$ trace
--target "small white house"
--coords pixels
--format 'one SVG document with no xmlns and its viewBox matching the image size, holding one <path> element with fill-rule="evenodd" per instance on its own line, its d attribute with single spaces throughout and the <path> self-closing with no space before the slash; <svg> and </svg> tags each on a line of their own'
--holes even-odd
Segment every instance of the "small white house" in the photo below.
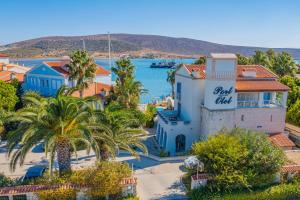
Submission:
<svg viewBox="0 0 300 200">
<path fill-rule="evenodd" d="M 0 63 L 5 64 L 9 64 L 9 56 L 5 54 L 1 54 L 0 52 Z"/>
</svg>

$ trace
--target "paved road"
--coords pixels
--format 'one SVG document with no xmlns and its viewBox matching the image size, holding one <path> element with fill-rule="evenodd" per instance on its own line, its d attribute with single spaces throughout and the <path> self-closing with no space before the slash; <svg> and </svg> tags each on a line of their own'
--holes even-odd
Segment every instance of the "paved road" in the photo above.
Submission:
<svg viewBox="0 0 300 200">
<path fill-rule="evenodd" d="M 138 180 L 137 190 L 141 200 L 160 200 L 158 199 L 167 200 L 167 199 L 174 200 L 178 200 L 187 199 L 185 195 L 184 189 L 180 183 L 180 177 L 185 173 L 180 170 L 181 162 L 159 162 L 143 156 L 139 160 L 127 154 L 122 153 L 116 160 L 121 161 L 128 162 L 131 166 L 133 163 L 134 173 Z M 9 169 L 9 160 L 7 157 L 5 145 L 1 143 L 0 148 L 0 171 L 6 175 L 11 177 L 16 178 L 24 175 L 28 168 L 35 165 L 38 165 L 45 162 L 46 158 L 44 152 L 40 151 L 39 149 L 35 149 L 28 154 L 26 158 L 23 166 L 17 166 L 16 171 L 12 172 Z M 78 154 L 78 160 L 73 159 L 72 164 L 72 169 L 81 169 L 89 166 L 93 166 L 96 160 L 94 154 L 86 155 L 86 151 L 79 151 Z"/>
<path fill-rule="evenodd" d="M 123 154 L 117 159 L 120 160 L 125 161 L 133 165 L 135 171 L 135 175 L 138 179 L 138 183 L 137 188 L 139 196 L 142 200 L 160 200 L 158 199 L 167 200 L 178 200 L 187 199 L 184 188 L 180 182 L 180 177 L 185 173 L 180 169 L 183 162 L 159 162 L 146 157 L 142 157 L 138 160 L 130 156 Z"/>
</svg>

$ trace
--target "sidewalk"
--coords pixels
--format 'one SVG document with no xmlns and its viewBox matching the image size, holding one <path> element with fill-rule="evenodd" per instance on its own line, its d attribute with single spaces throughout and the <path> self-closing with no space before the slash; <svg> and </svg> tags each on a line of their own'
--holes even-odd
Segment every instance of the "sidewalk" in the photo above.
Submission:
<svg viewBox="0 0 300 200">
<path fill-rule="evenodd" d="M 288 130 L 294 135 L 298 137 L 299 137 L 300 140 L 300 127 L 287 123 L 286 124 L 286 129 Z"/>
</svg>

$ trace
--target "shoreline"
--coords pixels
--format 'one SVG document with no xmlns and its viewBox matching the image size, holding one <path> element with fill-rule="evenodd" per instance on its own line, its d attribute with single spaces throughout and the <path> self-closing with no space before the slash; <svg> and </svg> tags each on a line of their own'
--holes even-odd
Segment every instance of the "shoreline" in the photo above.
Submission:
<svg viewBox="0 0 300 200">
<path fill-rule="evenodd" d="M 23 60 L 21 61 L 34 60 L 46 60 L 44 59 L 51 60 L 58 60 L 62 57 L 31 57 L 17 58 L 11 57 L 10 60 L 12 61 L 16 61 Z M 133 57 L 129 59 L 144 59 L 155 60 L 159 60 L 166 59 L 164 60 L 179 59 L 198 59 L 194 57 L 161 57 L 153 58 L 137 57 Z M 110 58 L 106 57 L 94 57 L 95 60 L 107 60 Z M 112 60 L 116 60 L 120 58 L 121 57 L 113 57 Z"/>
</svg>

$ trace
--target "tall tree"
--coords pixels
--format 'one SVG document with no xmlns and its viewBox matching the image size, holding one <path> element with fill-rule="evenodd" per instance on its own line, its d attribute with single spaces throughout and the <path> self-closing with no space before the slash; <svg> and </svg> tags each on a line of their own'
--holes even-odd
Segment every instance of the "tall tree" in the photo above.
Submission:
<svg viewBox="0 0 300 200">
<path fill-rule="evenodd" d="M 253 64 L 261 65 L 266 67 L 270 67 L 270 64 L 268 56 L 266 55 L 267 54 L 261 51 L 255 51 L 255 53 L 252 57 Z"/>
<path fill-rule="evenodd" d="M 249 58 L 240 54 L 237 54 L 237 59 L 238 65 L 246 65 L 253 64 L 251 62 L 253 61 Z"/>
<path fill-rule="evenodd" d="M 134 78 L 135 68 L 133 64 L 131 62 L 129 58 L 123 58 L 117 61 L 116 62 L 116 67 L 112 67 L 112 71 L 117 77 L 117 83 L 118 81 L 121 86 L 124 86 L 126 77 L 127 78 L 131 78 L 130 79 Z"/>
<path fill-rule="evenodd" d="M 112 70 L 116 75 L 117 76 L 116 80 L 116 84 L 114 88 L 114 95 L 119 103 L 123 105 L 127 108 L 137 108 L 137 106 L 139 102 L 141 94 L 145 93 L 146 91 L 141 83 L 141 82 L 135 80 L 134 73 L 134 67 L 131 62 L 128 58 L 122 58 L 116 62 L 117 66 L 112 68 Z"/>
<path fill-rule="evenodd" d="M 110 140 L 107 138 L 100 138 L 106 134 L 96 134 L 94 129 L 102 126 L 98 123 L 93 123 L 93 108 L 91 99 L 80 99 L 65 95 L 66 88 L 62 87 L 58 92 L 56 97 L 45 99 L 32 94 L 24 98 L 27 106 L 17 111 L 9 120 L 14 121 L 19 123 L 18 128 L 8 133 L 8 154 L 11 158 L 11 169 L 14 170 L 18 162 L 22 165 L 28 152 L 36 145 L 41 142 L 44 142 L 46 156 L 50 154 L 49 165 L 51 174 L 54 159 L 56 154 L 60 173 L 71 170 L 71 146 L 76 154 L 76 142 L 80 141 L 86 144 L 89 150 L 91 147 L 95 152 L 99 159 L 100 153 L 98 140 Z M 20 143 L 21 148 L 14 148 Z"/>
<path fill-rule="evenodd" d="M 171 70 L 167 72 L 167 82 L 169 82 L 171 86 L 172 90 L 172 98 L 176 97 L 175 96 L 175 92 L 174 88 L 175 84 L 175 78 L 176 70 Z"/>
<path fill-rule="evenodd" d="M 79 90 L 80 94 L 80 97 L 83 97 L 83 90 L 86 89 L 93 80 L 94 79 L 97 65 L 95 63 L 94 59 L 90 57 L 87 51 L 83 50 L 78 50 L 73 52 L 70 56 L 70 64 L 67 65 L 70 74 L 69 79 L 76 82 L 76 86 Z"/>
<path fill-rule="evenodd" d="M 275 73 L 281 77 L 285 75 L 295 76 L 294 75 L 297 69 L 296 68 L 296 64 L 292 56 L 289 54 L 285 52 L 283 52 L 278 54 L 277 54 L 274 59 L 274 62 L 271 68 Z"/>
<path fill-rule="evenodd" d="M 142 143 L 143 137 L 145 134 L 144 130 L 140 126 L 140 120 L 136 118 L 130 110 L 121 109 L 123 110 L 110 111 L 106 109 L 104 113 L 99 113 L 98 117 L 99 123 L 103 124 L 105 128 L 105 133 L 111 140 L 114 144 L 110 144 L 106 141 L 103 141 L 103 145 L 106 147 L 105 150 L 101 152 L 102 158 L 108 159 L 108 153 L 115 154 L 116 146 L 118 150 L 123 150 L 127 151 L 133 155 L 138 156 L 137 150 L 134 148 L 137 147 L 145 153 L 147 153 L 147 147 Z"/>
<path fill-rule="evenodd" d="M 194 63 L 194 64 L 201 65 L 206 64 L 206 57 L 205 56 L 201 56 L 200 58 L 199 56 L 199 60 L 198 58 Z"/>
</svg>

